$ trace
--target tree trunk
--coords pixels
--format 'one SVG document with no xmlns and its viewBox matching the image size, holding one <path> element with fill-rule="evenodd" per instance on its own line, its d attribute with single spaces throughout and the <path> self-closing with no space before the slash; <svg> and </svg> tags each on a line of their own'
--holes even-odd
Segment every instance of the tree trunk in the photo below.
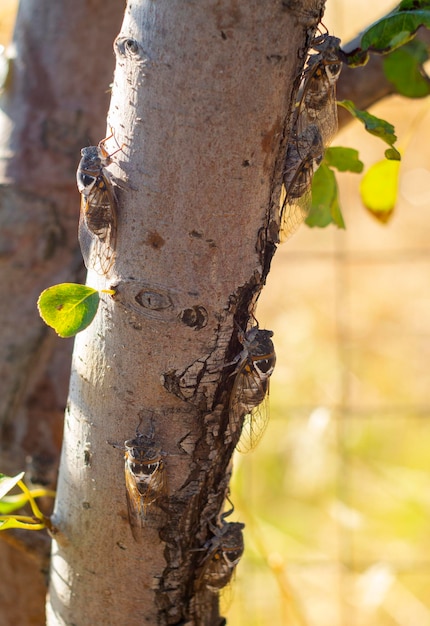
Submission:
<svg viewBox="0 0 430 626">
<path fill-rule="evenodd" d="M 104 145 L 111 154 L 121 146 L 109 168 L 118 198 L 118 231 L 115 263 L 105 278 L 90 270 L 87 282 L 93 287 L 115 289 L 115 296 L 105 294 L 94 323 L 76 338 L 54 523 L 59 530 L 53 546 L 48 624 L 110 625 L 173 624 L 220 624 L 216 594 L 200 583 L 204 555 L 216 535 L 231 470 L 231 456 L 237 441 L 229 428 L 229 397 L 234 381 L 230 364 L 241 351 L 237 327 L 245 331 L 268 271 L 276 245 L 279 222 L 279 194 L 286 147 L 286 122 L 293 106 L 298 75 L 321 11 L 321 2 L 190 2 L 167 0 L 129 2 L 115 48 L 117 61 L 107 133 L 114 135 Z M 129 527 L 123 454 L 124 441 L 145 443 L 159 454 L 153 465 L 167 476 L 168 498 L 142 498 L 142 528 Z"/>
<path fill-rule="evenodd" d="M 15 474 L 27 467 L 29 480 L 52 486 L 55 481 L 61 443 L 63 418 L 70 369 L 71 343 L 55 337 L 37 315 L 36 300 L 41 291 L 52 284 L 83 276 L 76 236 L 79 200 L 75 184 L 75 173 L 80 147 L 102 132 L 113 68 L 112 41 L 121 21 L 123 7 L 116 2 L 67 0 L 61 2 L 21 0 L 14 36 L 14 53 L 9 76 L 1 96 L 0 121 L 0 186 L 2 280 L 1 289 L 5 301 L 0 311 L 0 368 L 1 382 L 0 407 L 1 473 Z M 0 534 L 14 543 L 0 542 L 2 625 L 44 624 L 47 561 L 50 541 L 43 533 L 10 532 Z M 24 551 L 15 550 L 18 544 Z"/>
</svg>

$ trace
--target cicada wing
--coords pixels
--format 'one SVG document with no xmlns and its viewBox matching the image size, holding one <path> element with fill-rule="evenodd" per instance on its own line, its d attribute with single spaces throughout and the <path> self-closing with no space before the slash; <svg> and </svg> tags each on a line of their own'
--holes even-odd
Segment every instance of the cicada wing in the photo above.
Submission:
<svg viewBox="0 0 430 626">
<path fill-rule="evenodd" d="M 234 586 L 236 574 L 236 569 L 234 569 L 230 576 L 230 580 L 228 584 L 221 589 L 220 594 L 220 600 L 221 612 L 227 612 L 233 604 L 234 598 Z"/>
<path fill-rule="evenodd" d="M 309 189 L 305 191 L 301 197 L 295 198 L 289 198 L 283 185 L 281 195 L 280 234 L 279 232 L 280 241 L 283 242 L 287 241 L 298 229 L 308 216 L 312 200 L 311 187 L 311 180 L 309 184 Z"/>
<path fill-rule="evenodd" d="M 281 194 L 280 227 L 280 241 L 283 242 L 293 235 L 308 216 L 312 201 L 312 182 L 314 162 L 313 157 L 309 157 L 301 162 L 287 162 L 288 169 L 284 176 L 284 184 Z"/>
<path fill-rule="evenodd" d="M 311 91 L 304 95 L 304 105 L 302 106 L 298 120 L 298 128 L 300 131 L 312 124 L 317 124 L 321 132 L 324 147 L 328 146 L 335 136 L 338 128 L 338 123 L 337 108 L 335 92 L 335 85 L 330 84 L 329 79 L 320 81 L 318 90 L 318 84 Z M 329 69 L 324 68 L 324 76 Z"/>
<path fill-rule="evenodd" d="M 261 403 L 256 406 L 248 413 L 245 416 L 239 441 L 236 448 L 240 453 L 247 453 L 255 448 L 260 441 L 265 431 L 269 421 L 270 416 L 269 403 L 269 380 L 266 380 L 267 384 L 265 394 Z M 263 389 L 260 393 L 264 393 Z"/>
<path fill-rule="evenodd" d="M 140 530 L 145 526 L 157 525 L 165 516 L 164 510 L 161 506 L 167 495 L 167 479 L 164 464 L 161 460 L 154 471 L 144 477 L 137 478 L 129 469 L 126 463 L 126 487 L 129 517 L 130 526 L 134 537 L 139 542 L 141 538 Z"/>
<path fill-rule="evenodd" d="M 269 378 L 262 377 L 254 366 L 247 363 L 238 372 L 233 388 L 230 405 L 230 420 L 229 424 L 233 439 L 236 443 L 236 447 L 240 452 L 245 453 L 253 449 L 258 443 L 261 438 L 269 420 L 268 403 L 267 398 Z"/>
<path fill-rule="evenodd" d="M 143 500 L 138 488 L 134 477 L 130 471 L 129 472 L 126 466 L 125 475 L 126 490 L 129 524 L 135 541 L 140 543 L 142 540 L 141 530 L 144 524 L 144 511 Z"/>
<path fill-rule="evenodd" d="M 284 241 L 294 233 L 307 217 L 312 203 L 312 181 L 314 173 L 322 161 L 324 152 L 322 136 L 318 125 L 312 124 L 297 134 L 288 147 L 283 178 L 285 191 L 282 200 L 280 216 L 280 240 Z"/>
<path fill-rule="evenodd" d="M 239 439 L 244 417 L 247 411 L 246 406 L 243 405 L 241 401 L 242 388 L 243 384 L 243 372 L 244 366 L 242 365 L 236 375 L 231 393 L 229 407 L 229 420 L 227 432 L 227 441 L 233 441 L 236 446 Z"/>
<path fill-rule="evenodd" d="M 86 267 L 95 271 L 101 275 L 108 275 L 115 260 L 117 233 L 117 222 L 116 199 L 110 181 L 104 176 L 100 175 L 95 185 L 88 194 L 81 194 L 81 209 L 79 225 L 79 242 Z"/>
<path fill-rule="evenodd" d="M 88 210 L 88 198 L 82 194 L 81 197 L 81 204 L 79 224 L 78 233 L 78 237 L 80 245 L 81 251 L 85 266 L 89 269 L 91 266 L 90 261 L 92 254 L 92 249 L 95 236 L 89 230 L 87 226 L 85 217 Z"/>
<path fill-rule="evenodd" d="M 100 240 L 96 240 L 93 244 L 92 257 L 92 269 L 100 275 L 104 276 L 108 275 L 114 263 L 115 259 L 115 251 L 109 245 L 105 243 Z"/>
<path fill-rule="evenodd" d="M 150 476 L 146 485 L 145 492 L 143 496 L 143 507 L 145 518 L 153 513 L 153 507 L 159 508 L 163 501 L 167 495 L 167 477 L 163 461 L 159 461 L 157 468 Z"/>
<path fill-rule="evenodd" d="M 228 566 L 223 557 L 222 553 L 218 548 L 208 553 L 201 571 L 196 582 L 196 587 L 199 591 L 205 589 L 208 593 L 204 594 L 202 593 L 198 594 L 198 603 L 196 606 L 196 615 L 202 624 L 206 620 L 211 610 L 211 606 L 210 599 L 213 594 L 218 594 L 221 602 L 222 610 L 227 611 L 232 602 L 233 594 L 231 582 L 235 572 Z"/>
</svg>

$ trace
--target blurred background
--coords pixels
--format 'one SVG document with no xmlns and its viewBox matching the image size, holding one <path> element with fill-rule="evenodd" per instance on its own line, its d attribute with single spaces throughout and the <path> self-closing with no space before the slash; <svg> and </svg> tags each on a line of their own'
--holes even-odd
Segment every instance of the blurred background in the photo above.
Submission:
<svg viewBox="0 0 430 626">
<path fill-rule="evenodd" d="M 266 434 L 256 449 L 248 455 L 236 454 L 232 496 L 236 509 L 232 518 L 245 522 L 245 553 L 237 568 L 236 580 L 229 595 L 228 623 L 237 626 L 430 626 L 430 119 L 430 104 L 426 99 L 413 101 L 395 96 L 370 109 L 372 113 L 393 123 L 403 152 L 398 205 L 389 224 L 382 226 L 363 208 L 359 196 L 360 174 L 339 174 L 340 198 L 347 228 L 344 232 L 331 226 L 323 230 L 304 227 L 278 249 L 258 307 L 259 327 L 273 329 L 278 362 L 271 380 L 271 418 Z M 346 41 L 394 6 L 395 2 L 328 0 L 324 23 L 331 33 Z M 333 145 L 356 147 L 367 168 L 384 156 L 385 145 L 367 134 L 359 123 L 353 123 L 337 135 Z"/>
<path fill-rule="evenodd" d="M 265 437 L 253 453 L 236 456 L 231 496 L 236 510 L 230 519 L 246 522 L 245 537 L 246 551 L 237 569 L 234 585 L 224 594 L 229 625 L 241 626 L 430 626 L 430 362 L 430 106 L 427 100 L 412 101 L 392 96 L 371 111 L 394 124 L 403 153 L 398 206 L 389 224 L 383 227 L 362 207 L 358 193 L 360 175 L 346 174 L 338 176 L 341 202 L 347 228 L 318 230 L 304 226 L 277 251 L 258 309 L 259 327 L 273 329 L 278 362 L 271 383 L 271 418 Z M 324 24 L 345 43 L 395 4 L 389 1 L 328 0 Z M 386 146 L 353 123 L 339 134 L 333 144 L 357 148 L 366 167 L 382 158 Z M 8 43 L 17 0 L 0 0 L 0 43 Z"/>
</svg>

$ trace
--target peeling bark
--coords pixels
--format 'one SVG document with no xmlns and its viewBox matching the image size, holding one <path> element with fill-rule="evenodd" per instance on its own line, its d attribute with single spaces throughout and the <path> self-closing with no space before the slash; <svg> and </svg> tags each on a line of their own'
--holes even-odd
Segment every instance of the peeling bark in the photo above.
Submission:
<svg viewBox="0 0 430 626">
<path fill-rule="evenodd" d="M 115 48 L 117 62 L 108 121 L 113 143 L 122 147 L 109 167 L 119 200 L 116 261 L 107 279 L 89 271 L 88 282 L 92 287 L 116 289 L 113 297 L 105 295 L 94 323 L 76 338 L 58 492 L 54 520 L 59 532 L 53 547 L 48 624 L 154 624 L 221 624 L 217 594 L 202 582 L 202 559 L 216 537 L 228 534 L 220 516 L 228 489 L 232 454 L 238 440 L 229 428 L 229 398 L 234 380 L 232 362 L 242 350 L 237 328 L 245 330 L 265 280 L 276 245 L 279 222 L 279 198 L 289 118 L 295 100 L 298 76 L 322 9 L 322 2 L 229 2 L 160 0 L 155 2 L 129 2 Z M 137 541 L 129 526 L 122 448 L 125 441 L 151 432 L 168 478 L 168 497 L 148 504 L 144 511 L 144 523 Z"/>
</svg>

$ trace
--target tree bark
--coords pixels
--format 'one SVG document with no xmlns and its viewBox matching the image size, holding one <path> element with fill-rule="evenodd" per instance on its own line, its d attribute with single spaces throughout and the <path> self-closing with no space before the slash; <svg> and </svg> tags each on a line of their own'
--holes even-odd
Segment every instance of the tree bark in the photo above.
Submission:
<svg viewBox="0 0 430 626">
<path fill-rule="evenodd" d="M 216 527 L 228 488 L 235 440 L 228 434 L 229 398 L 233 383 L 232 367 L 226 367 L 240 352 L 237 327 L 246 328 L 269 269 L 279 228 L 279 198 L 289 118 L 295 100 L 298 76 L 322 9 L 322 2 L 229 2 L 160 0 L 156 2 L 129 2 L 115 48 L 117 62 L 106 134 L 113 134 L 111 152 L 121 146 L 108 170 L 118 181 L 118 233 L 115 265 L 106 280 L 90 270 L 87 283 L 98 288 L 113 288 L 115 296 L 105 295 L 93 324 L 76 338 L 54 522 L 59 531 L 53 546 L 48 624 L 129 624 L 220 624 L 216 595 L 198 584 L 199 564 Z M 144 527 L 134 537 L 128 521 L 123 452 L 124 441 L 148 436 L 153 429 L 153 446 L 159 447 L 168 481 L 168 499 L 146 509 Z"/>
<path fill-rule="evenodd" d="M 5 301 L 0 311 L 1 392 L 0 397 L 0 471 L 11 475 L 27 468 L 30 481 L 51 485 L 55 484 L 70 369 L 71 343 L 55 337 L 37 315 L 36 300 L 42 290 L 55 283 L 77 279 L 84 276 L 76 239 L 79 199 L 75 184 L 75 173 L 80 147 L 102 132 L 114 64 L 111 43 L 121 21 L 123 8 L 119 2 L 66 0 L 59 2 L 21 0 L 15 28 L 9 77 L 1 94 L 0 129 L 1 290 Z M 6 532 L 12 543 L 0 542 L 2 625 L 44 624 L 47 561 L 50 543 L 43 533 Z"/>
</svg>

